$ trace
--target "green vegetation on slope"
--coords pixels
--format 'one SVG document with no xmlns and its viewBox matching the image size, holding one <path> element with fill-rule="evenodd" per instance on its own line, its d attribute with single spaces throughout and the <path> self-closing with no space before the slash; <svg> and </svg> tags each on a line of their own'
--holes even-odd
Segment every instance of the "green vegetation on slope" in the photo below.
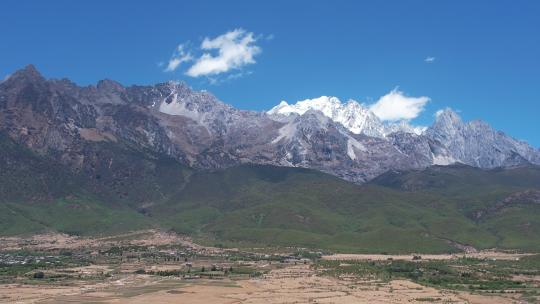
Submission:
<svg viewBox="0 0 540 304">
<path fill-rule="evenodd" d="M 36 155 L 0 135 L 0 235 L 36 232 L 51 229 L 74 234 L 107 234 L 155 226 L 190 234 L 210 242 L 238 246 L 296 246 L 352 252 L 446 252 L 459 250 L 450 241 L 482 248 L 515 248 L 531 251 L 540 250 L 540 205 L 535 200 L 535 191 L 540 190 L 540 168 L 528 167 L 501 170 L 482 170 L 465 166 L 434 167 L 419 171 L 388 173 L 365 185 L 359 186 L 314 170 L 255 165 L 245 165 L 212 172 L 192 171 L 171 160 L 133 149 L 122 143 L 89 143 L 85 146 L 90 164 L 76 173 L 50 160 Z"/>
<path fill-rule="evenodd" d="M 540 247 L 540 195 L 540 167 L 533 166 L 504 169 L 483 170 L 462 165 L 455 165 L 442 167 L 435 166 L 421 171 L 399 172 L 390 172 L 375 179 L 372 183 L 414 195 L 433 195 L 444 199 L 446 206 L 458 212 L 461 218 L 481 231 L 483 235 L 471 234 L 458 225 L 451 223 L 440 223 L 440 227 L 432 231 L 456 241 L 473 245 L 482 248 L 496 247 L 503 248 L 519 248 L 530 251 L 537 251 Z"/>
<path fill-rule="evenodd" d="M 540 180 L 540 171 L 536 168 L 522 168 L 501 171 L 505 178 L 498 184 L 485 183 L 489 189 L 478 186 L 478 192 L 471 192 L 469 196 L 477 199 L 476 206 L 464 206 L 463 199 L 466 195 L 458 191 L 452 192 L 452 181 L 442 188 L 449 192 L 420 190 L 406 191 L 375 183 L 358 186 L 316 171 L 296 168 L 279 168 L 268 166 L 245 165 L 213 173 L 201 172 L 194 174 L 183 190 L 164 203 L 155 206 L 151 211 L 154 216 L 163 220 L 167 226 L 184 233 L 213 235 L 218 240 L 234 241 L 237 245 L 250 244 L 312 247 L 342 251 L 373 252 L 439 252 L 456 250 L 447 240 L 483 248 L 499 247 L 536 250 L 538 237 L 518 231 L 516 236 L 507 237 L 498 231 L 508 228 L 510 233 L 513 223 L 492 227 L 471 217 L 472 210 L 495 204 L 506 195 L 535 186 L 531 179 Z M 477 174 L 480 179 L 496 173 L 467 167 L 460 168 L 448 167 L 455 174 Z M 430 179 L 438 180 L 428 169 L 423 173 L 419 171 L 413 174 L 428 175 Z M 489 216 L 499 218 L 503 215 L 498 212 Z M 529 210 L 531 217 L 539 212 Z M 445 168 L 435 168 L 446 174 Z M 511 181 L 510 186 L 506 185 L 504 179 Z M 496 188 L 495 194 L 490 188 Z M 521 208 L 529 208 L 527 204 Z"/>
<path fill-rule="evenodd" d="M 54 230 L 67 233 L 84 235 L 93 234 L 112 234 L 124 231 L 149 227 L 153 225 L 152 220 L 137 212 L 136 208 L 153 199 L 166 197 L 168 193 L 160 187 L 171 187 L 172 183 L 183 182 L 184 176 L 190 172 L 170 160 L 144 158 L 143 154 L 128 150 L 119 146 L 100 144 L 96 146 L 84 147 L 99 152 L 99 162 L 91 168 L 82 168 L 80 172 L 74 172 L 50 159 L 38 156 L 29 150 L 15 143 L 0 132 L 0 235 L 26 234 Z"/>
<path fill-rule="evenodd" d="M 411 261 L 394 260 L 378 261 L 340 261 L 320 260 L 315 263 L 315 268 L 326 274 L 338 277 L 344 275 L 388 281 L 394 279 L 408 279 L 423 285 L 447 289 L 494 293 L 521 293 L 529 297 L 534 301 L 540 290 L 537 284 L 529 280 L 516 280 L 514 276 L 527 276 L 532 277 L 540 274 L 540 255 L 533 255 L 514 260 L 501 260 L 464 258 L 452 260 L 426 261 L 421 260 Z"/>
<path fill-rule="evenodd" d="M 122 232 L 133 229 L 139 229 L 151 227 L 151 221 L 142 215 L 127 207 L 112 207 L 101 202 L 94 201 L 90 198 L 78 198 L 72 197 L 44 203 L 32 203 L 28 204 L 14 203 L 6 203 L 0 205 L 1 214 L 0 217 L 0 231 L 9 235 L 24 234 L 52 229 L 64 233 L 76 235 L 94 235 L 113 234 Z"/>
</svg>

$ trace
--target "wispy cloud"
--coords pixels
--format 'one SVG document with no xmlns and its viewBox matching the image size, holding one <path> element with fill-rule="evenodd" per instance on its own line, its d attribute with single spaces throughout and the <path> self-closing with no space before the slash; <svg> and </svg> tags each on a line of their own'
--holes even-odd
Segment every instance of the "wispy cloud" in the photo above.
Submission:
<svg viewBox="0 0 540 304">
<path fill-rule="evenodd" d="M 254 57 L 261 52 L 261 48 L 255 45 L 256 40 L 252 32 L 247 32 L 242 29 L 235 29 L 213 39 L 205 38 L 201 45 L 201 49 L 206 51 L 217 50 L 217 54 L 213 55 L 211 52 L 206 52 L 200 57 L 196 61 L 187 71 L 186 75 L 193 77 L 198 77 L 202 76 L 215 75 L 227 72 L 234 69 L 240 69 L 246 65 L 255 63 Z"/>
<path fill-rule="evenodd" d="M 370 110 L 383 121 L 391 121 L 410 120 L 416 118 L 423 111 L 425 106 L 430 100 L 430 98 L 425 96 L 417 97 L 411 97 L 407 96 L 396 88 L 389 93 L 383 96 L 376 102 L 370 106 Z"/>
<path fill-rule="evenodd" d="M 215 85 L 219 85 L 223 83 L 245 77 L 246 76 L 250 75 L 254 72 L 250 71 L 239 71 L 234 73 L 230 73 L 221 77 L 219 75 L 215 76 L 207 76 L 206 79 L 210 84 Z"/>
<path fill-rule="evenodd" d="M 424 62 L 429 63 L 434 63 L 436 59 L 435 57 L 426 57 L 424 60 Z"/>
<path fill-rule="evenodd" d="M 186 44 L 180 44 L 171 57 L 164 71 L 171 72 L 177 70 L 184 62 L 191 62 L 193 63 L 184 70 L 185 75 L 196 78 L 204 76 L 212 83 L 219 83 L 218 76 L 234 71 L 234 73 L 224 77 L 228 80 L 238 78 L 251 73 L 242 71 L 245 66 L 256 63 L 255 56 L 261 53 L 261 48 L 255 44 L 263 36 L 255 36 L 253 32 L 249 32 L 240 28 L 225 33 L 214 38 L 206 37 L 198 48 L 188 48 Z M 200 54 L 195 56 L 193 54 Z"/>
<path fill-rule="evenodd" d="M 190 52 L 186 50 L 186 46 L 185 44 L 181 44 L 179 45 L 178 45 L 175 51 L 169 60 L 167 66 L 164 71 L 169 72 L 175 71 L 182 63 L 191 61 L 194 59 Z"/>
</svg>

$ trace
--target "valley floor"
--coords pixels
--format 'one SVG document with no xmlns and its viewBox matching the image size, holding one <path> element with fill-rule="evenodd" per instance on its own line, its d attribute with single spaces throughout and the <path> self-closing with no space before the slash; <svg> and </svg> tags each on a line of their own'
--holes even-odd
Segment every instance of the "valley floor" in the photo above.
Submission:
<svg viewBox="0 0 540 304">
<path fill-rule="evenodd" d="M 295 257 L 289 253 L 256 253 L 235 249 L 224 249 L 200 246 L 181 236 L 153 230 L 149 230 L 114 237 L 94 238 L 79 238 L 59 234 L 39 235 L 27 238 L 0 238 L 0 303 L 161 303 L 270 304 L 309 303 L 488 303 L 537 303 L 540 280 L 538 267 L 512 268 L 526 274 L 510 278 L 521 285 L 507 289 L 495 290 L 463 290 L 441 288 L 407 279 L 395 272 L 388 278 L 383 275 L 387 268 L 412 263 L 412 256 L 366 255 L 335 255 L 312 259 Z M 434 263 L 448 263 L 449 267 L 464 267 L 469 271 L 480 265 L 495 274 L 489 261 L 500 259 L 502 264 L 497 264 L 497 269 L 505 269 L 525 256 L 507 253 L 485 252 L 464 259 L 456 255 L 423 255 L 422 262 L 427 267 Z M 36 279 L 35 272 L 42 272 L 43 276 Z"/>
<path fill-rule="evenodd" d="M 394 280 L 386 283 L 366 280 L 346 280 L 316 275 L 309 265 L 296 265 L 273 271 L 261 278 L 245 280 L 200 280 L 187 282 L 177 279 L 159 279 L 141 275 L 130 275 L 106 284 L 102 283 L 93 285 L 72 286 L 0 285 L 0 302 L 5 303 L 174 303 L 187 303 L 196 304 L 201 303 L 230 304 L 237 303 L 264 304 L 307 303 L 421 303 L 517 303 L 516 296 L 497 296 L 475 295 L 469 293 L 445 291 L 423 286 L 406 280 Z"/>
</svg>

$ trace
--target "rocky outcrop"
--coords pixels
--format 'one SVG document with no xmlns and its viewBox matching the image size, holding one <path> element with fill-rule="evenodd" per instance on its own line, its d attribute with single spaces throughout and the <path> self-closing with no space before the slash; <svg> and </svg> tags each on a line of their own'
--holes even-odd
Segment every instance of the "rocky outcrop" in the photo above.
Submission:
<svg viewBox="0 0 540 304">
<path fill-rule="evenodd" d="M 457 161 L 473 166 L 483 168 L 490 168 L 512 166 L 528 163 L 540 164 L 540 153 L 525 142 L 517 140 L 499 131 L 494 130 L 486 123 L 480 120 L 476 120 L 469 122 L 463 122 L 459 116 L 455 112 L 450 109 L 446 109 L 438 113 L 436 120 L 433 126 L 428 129 L 424 135 L 440 143 L 447 150 L 447 154 Z"/>
<path fill-rule="evenodd" d="M 536 190 L 527 190 L 513 193 L 505 198 L 499 201 L 487 208 L 482 209 L 474 211 L 473 217 L 475 220 L 479 220 L 485 217 L 502 211 L 508 208 L 521 205 L 536 205 L 540 204 L 540 191 Z"/>
</svg>

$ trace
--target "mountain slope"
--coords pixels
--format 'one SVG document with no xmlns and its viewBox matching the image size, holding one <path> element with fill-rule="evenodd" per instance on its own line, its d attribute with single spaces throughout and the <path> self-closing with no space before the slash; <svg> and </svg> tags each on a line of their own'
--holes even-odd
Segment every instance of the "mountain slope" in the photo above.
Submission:
<svg viewBox="0 0 540 304">
<path fill-rule="evenodd" d="M 529 250 L 540 248 L 540 240 L 535 234 L 540 228 L 540 222 L 535 219 L 540 210 L 535 193 L 540 193 L 540 169 L 536 167 L 486 171 L 466 166 L 448 167 L 438 167 L 421 171 L 402 173 L 406 180 L 444 180 L 442 188 L 416 188 L 412 192 L 399 187 L 397 182 L 388 184 L 382 181 L 393 180 L 389 176 L 366 185 L 357 186 L 312 170 L 247 165 L 212 173 L 196 173 L 182 191 L 162 205 L 155 206 L 150 212 L 178 231 L 213 236 L 217 242 L 231 242 L 236 245 L 244 244 L 302 246 L 348 251 L 383 252 L 441 252 L 454 250 L 449 241 L 470 245 L 480 248 L 521 248 Z M 471 187 L 467 180 L 475 180 L 481 176 L 487 181 Z M 467 196 L 461 195 L 464 185 L 475 190 Z M 528 215 L 520 219 L 514 220 L 519 213 Z M 501 201 L 507 200 L 507 204 L 501 207 Z M 478 211 L 485 211 L 479 218 Z"/>
<path fill-rule="evenodd" d="M 490 236 L 483 239 L 488 247 L 493 246 L 505 248 L 521 248 L 529 250 L 536 250 L 540 245 L 540 241 L 537 236 L 540 232 L 540 220 L 538 216 L 540 212 L 540 167 L 536 166 L 519 167 L 510 169 L 499 169 L 484 170 L 462 165 L 454 165 L 442 167 L 436 166 L 420 171 L 398 172 L 389 172 L 375 179 L 371 183 L 410 193 L 421 194 L 433 194 L 444 198 L 447 203 L 472 222 L 481 230 L 487 232 Z M 454 227 L 448 226 L 448 232 Z M 459 240 L 453 236 L 449 239 Z M 476 242 L 466 241 L 472 245 Z"/>
<path fill-rule="evenodd" d="M 185 182 L 191 171 L 181 166 L 173 160 L 152 157 L 130 149 L 119 144 L 111 144 L 97 143 L 96 146 L 90 145 L 84 149 L 92 152 L 95 158 L 79 171 L 75 172 L 72 168 L 47 157 L 42 156 L 15 142 L 0 131 L 0 234 L 5 235 L 54 230 L 74 234 L 90 234 L 103 233 L 107 234 L 152 226 L 151 220 L 143 216 L 144 208 L 166 198 Z"/>
<path fill-rule="evenodd" d="M 53 230 L 75 234 L 104 234 L 156 226 L 174 230 L 217 243 L 235 246 L 296 246 L 352 252 L 448 252 L 457 250 L 451 242 L 471 245 L 480 248 L 515 248 L 532 251 L 540 249 L 540 222 L 537 218 L 540 211 L 540 169 L 536 167 L 484 170 L 462 165 L 430 168 L 416 171 L 390 172 L 362 186 L 310 169 L 254 165 L 244 165 L 213 171 L 186 169 L 173 159 L 156 157 L 151 153 L 142 153 L 121 142 L 91 144 L 87 149 L 99 149 L 99 161 L 77 172 L 53 159 L 37 154 L 2 134 L 0 157 L 0 234 L 7 235 Z"/>
</svg>

